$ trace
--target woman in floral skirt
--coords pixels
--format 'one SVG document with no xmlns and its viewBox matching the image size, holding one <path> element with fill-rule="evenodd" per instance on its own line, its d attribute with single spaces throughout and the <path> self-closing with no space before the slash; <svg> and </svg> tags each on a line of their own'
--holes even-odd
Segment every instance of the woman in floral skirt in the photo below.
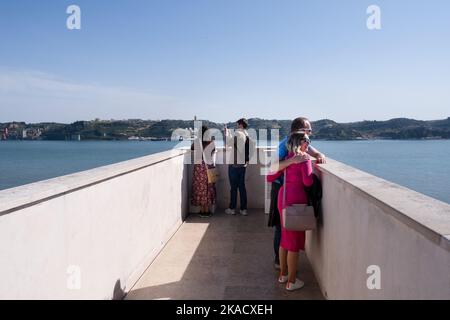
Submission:
<svg viewBox="0 0 450 320">
<path fill-rule="evenodd" d="M 208 166 L 207 162 L 210 163 L 213 158 L 216 151 L 213 141 L 203 141 L 205 133 L 209 129 L 205 126 L 202 126 L 202 134 L 199 136 L 197 141 L 192 144 L 191 149 L 197 148 L 201 148 L 202 154 L 201 163 L 194 162 L 192 192 L 191 204 L 194 206 L 200 207 L 200 216 L 205 217 L 211 217 L 210 207 L 215 203 L 216 192 L 214 183 L 208 183 L 208 176 L 207 169 L 214 167 L 213 163 Z M 205 152 L 211 152 L 208 156 L 205 163 Z"/>
</svg>

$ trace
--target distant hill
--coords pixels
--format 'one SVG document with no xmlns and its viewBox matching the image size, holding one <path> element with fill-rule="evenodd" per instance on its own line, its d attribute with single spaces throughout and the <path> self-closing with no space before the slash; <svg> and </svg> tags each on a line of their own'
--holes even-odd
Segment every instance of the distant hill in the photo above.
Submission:
<svg viewBox="0 0 450 320">
<path fill-rule="evenodd" d="M 40 123 L 28 124 L 24 122 L 18 122 L 0 123 L 0 139 L 19 140 L 23 139 L 32 140 L 71 140 L 80 138 L 82 140 L 125 140 L 132 137 L 149 138 L 170 138 L 173 131 L 178 128 L 187 129 L 192 129 L 194 125 L 192 120 L 142 120 L 138 119 L 122 120 L 101 120 L 97 119 L 90 121 L 78 121 L 70 124 L 52 123 Z M 450 117 L 442 120 L 425 121 L 403 118 L 398 118 L 385 121 L 366 121 L 347 123 L 338 123 L 332 120 L 326 119 L 312 122 L 314 139 L 323 140 L 389 139 L 450 139 Z M 290 130 L 291 120 L 271 120 L 252 118 L 248 120 L 251 129 L 278 129 L 281 137 L 288 134 Z M 225 124 L 203 121 L 204 124 L 211 128 L 222 129 Z M 231 122 L 226 124 L 230 128 L 235 128 L 235 123 Z"/>
</svg>

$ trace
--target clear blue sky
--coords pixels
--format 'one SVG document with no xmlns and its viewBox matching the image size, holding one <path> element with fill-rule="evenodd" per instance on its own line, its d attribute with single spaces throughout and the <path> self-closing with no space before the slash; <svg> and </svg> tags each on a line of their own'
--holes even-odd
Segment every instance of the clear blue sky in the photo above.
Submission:
<svg viewBox="0 0 450 320">
<path fill-rule="evenodd" d="M 303 114 L 314 120 L 327 118 L 342 122 L 364 120 L 382 120 L 397 117 L 436 119 L 450 116 L 450 0 L 415 1 L 411 0 L 340 0 L 272 0 L 114 0 L 30 1 L 0 1 L 0 122 L 19 120 L 30 122 L 49 121 L 71 122 L 76 120 L 97 118 L 190 119 L 195 115 L 200 118 L 223 122 L 243 117 L 289 119 Z M 382 30 L 371 31 L 366 28 L 367 6 L 375 4 L 381 8 Z M 72 3 L 81 7 L 81 30 L 70 31 L 66 27 L 66 9 Z"/>
</svg>

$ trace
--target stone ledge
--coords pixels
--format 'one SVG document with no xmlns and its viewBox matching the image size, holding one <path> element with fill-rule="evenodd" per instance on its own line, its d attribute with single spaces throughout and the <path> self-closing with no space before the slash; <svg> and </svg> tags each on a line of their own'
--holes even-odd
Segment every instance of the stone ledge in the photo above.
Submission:
<svg viewBox="0 0 450 320">
<path fill-rule="evenodd" d="M 175 149 L 117 163 L 92 169 L 71 174 L 50 179 L 0 191 L 0 216 L 13 212 L 22 208 L 27 207 L 46 200 L 61 196 L 68 193 L 85 188 L 122 175 L 133 172 L 176 157 L 184 155 L 186 151 Z"/>
<path fill-rule="evenodd" d="M 446 235 L 440 240 L 442 241 L 441 246 L 445 248 L 446 250 L 450 251 L 450 235 Z"/>
<path fill-rule="evenodd" d="M 322 164 L 318 165 L 319 171 L 323 174 L 331 174 L 355 190 L 369 201 L 382 208 L 384 212 L 391 215 L 397 219 L 425 236 L 445 249 L 450 251 L 450 238 L 444 235 L 450 235 L 450 205 L 415 191 L 372 175 L 352 167 L 331 159 L 327 159 L 327 164 Z"/>
</svg>

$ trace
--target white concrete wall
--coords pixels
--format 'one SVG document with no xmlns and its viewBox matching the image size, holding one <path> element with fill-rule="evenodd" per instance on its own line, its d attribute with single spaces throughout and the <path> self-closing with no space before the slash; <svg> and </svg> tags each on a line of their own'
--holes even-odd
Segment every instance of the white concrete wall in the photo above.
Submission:
<svg viewBox="0 0 450 320">
<path fill-rule="evenodd" d="M 118 298 L 131 287 L 181 224 L 188 210 L 188 167 L 184 165 L 185 151 L 170 151 L 141 158 L 0 192 L 0 273 L 2 277 L 0 284 L 0 299 L 105 299 Z M 68 289 L 67 282 L 76 279 L 68 273 L 70 265 L 79 266 L 81 273 L 81 288 L 77 290 Z"/>
<path fill-rule="evenodd" d="M 324 191 L 323 206 L 323 224 L 318 230 L 307 233 L 307 254 L 323 293 L 328 299 L 450 299 L 450 205 L 378 178 L 330 159 L 328 164 L 319 166 Z M 366 283 L 369 276 L 366 272 L 369 265 L 378 265 L 381 272 L 381 289 L 369 290 Z"/>
</svg>

